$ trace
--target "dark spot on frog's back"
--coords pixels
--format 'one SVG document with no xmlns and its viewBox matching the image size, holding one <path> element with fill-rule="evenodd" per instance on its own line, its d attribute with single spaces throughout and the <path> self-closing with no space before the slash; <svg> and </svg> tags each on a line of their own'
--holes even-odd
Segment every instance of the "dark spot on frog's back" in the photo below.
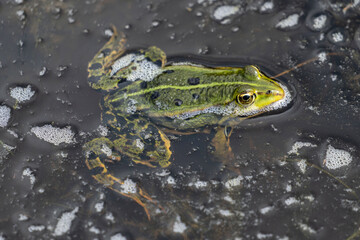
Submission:
<svg viewBox="0 0 360 240">
<path fill-rule="evenodd" d="M 93 83 L 97 83 L 100 79 L 102 77 L 98 76 L 92 76 L 88 78 L 88 82 Z"/>
<path fill-rule="evenodd" d="M 177 99 L 176 98 L 174 102 L 176 106 L 181 106 L 183 102 L 181 101 L 183 100 Z"/>
<path fill-rule="evenodd" d="M 168 74 L 173 73 L 175 71 L 173 70 L 166 70 L 164 71 L 163 72 L 163 73 Z"/>
<path fill-rule="evenodd" d="M 102 64 L 98 63 L 96 63 L 92 64 L 89 68 L 90 70 L 94 70 L 99 69 L 102 67 Z"/>
<path fill-rule="evenodd" d="M 200 83 L 200 78 L 196 77 L 197 78 L 189 78 L 188 80 L 188 84 L 191 85 L 196 85 Z"/>
<path fill-rule="evenodd" d="M 193 99 L 195 100 L 199 99 L 200 95 L 195 93 L 193 94 L 192 95 Z"/>
<path fill-rule="evenodd" d="M 154 91 L 151 95 L 151 99 L 155 99 L 159 97 L 160 95 L 161 94 L 157 91 Z"/>
<path fill-rule="evenodd" d="M 147 87 L 147 82 L 144 81 L 140 83 L 140 88 L 142 89 L 146 89 Z"/>
<path fill-rule="evenodd" d="M 111 49 L 105 48 L 107 49 L 105 49 L 101 51 L 105 57 L 109 55 L 111 53 Z"/>
</svg>

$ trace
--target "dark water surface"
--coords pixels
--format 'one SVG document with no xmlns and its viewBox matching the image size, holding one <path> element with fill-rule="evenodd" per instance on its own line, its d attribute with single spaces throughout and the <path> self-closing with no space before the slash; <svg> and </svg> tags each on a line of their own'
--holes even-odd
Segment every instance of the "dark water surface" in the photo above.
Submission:
<svg viewBox="0 0 360 240">
<path fill-rule="evenodd" d="M 360 239 L 360 156 L 359 152 L 360 138 L 360 4 L 350 1 L 266 1 L 229 1 L 195 0 L 178 1 L 118 0 L 57 1 L 53 0 L 2 0 L 0 7 L 0 239 L 282 239 Z M 108 39 L 112 24 L 126 35 L 128 49 L 136 49 L 156 45 L 166 52 L 169 58 L 191 60 L 209 65 L 239 66 L 255 64 L 271 77 L 312 58 L 317 59 L 279 78 L 294 89 L 294 103 L 286 111 L 276 114 L 250 119 L 234 130 L 230 140 L 236 159 L 219 161 L 211 157 L 211 135 L 203 133 L 183 136 L 172 135 L 172 164 L 166 169 L 152 169 L 124 161 L 119 164 L 119 176 L 138 183 L 162 206 L 161 210 L 154 206 L 149 208 L 152 218 L 150 222 L 141 207 L 133 201 L 106 188 L 94 180 L 86 166 L 82 146 L 86 142 L 101 135 L 99 102 L 103 96 L 87 85 L 87 64 Z M 54 135 L 53 139 L 41 140 L 41 134 L 48 137 Z"/>
</svg>

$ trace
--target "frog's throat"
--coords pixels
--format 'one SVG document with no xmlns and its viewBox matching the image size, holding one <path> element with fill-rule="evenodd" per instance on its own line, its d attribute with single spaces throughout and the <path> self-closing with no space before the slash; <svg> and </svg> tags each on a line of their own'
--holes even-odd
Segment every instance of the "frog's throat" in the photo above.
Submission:
<svg viewBox="0 0 360 240">
<path fill-rule="evenodd" d="M 128 94 L 124 94 L 108 101 L 111 102 L 115 102 L 123 99 L 129 97 L 137 96 L 149 93 L 155 91 L 165 89 L 166 89 L 187 90 L 201 88 L 207 88 L 219 86 L 240 85 L 247 85 L 255 87 L 261 87 L 262 85 L 261 83 L 259 84 L 251 82 L 246 82 L 241 81 L 237 82 L 214 82 L 207 84 L 201 84 L 190 86 L 184 86 L 164 85 L 158 86 L 151 88 L 137 91 L 137 92 L 130 93 Z"/>
</svg>

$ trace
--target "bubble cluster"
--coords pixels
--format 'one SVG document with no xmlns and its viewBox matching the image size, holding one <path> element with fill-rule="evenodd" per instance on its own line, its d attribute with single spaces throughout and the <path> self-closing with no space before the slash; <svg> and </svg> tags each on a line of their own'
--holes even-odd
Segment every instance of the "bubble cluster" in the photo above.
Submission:
<svg viewBox="0 0 360 240">
<path fill-rule="evenodd" d="M 325 27 L 327 19 L 327 16 L 325 15 L 320 15 L 318 16 L 313 19 L 313 29 L 317 30 L 321 30 Z"/>
<path fill-rule="evenodd" d="M 27 87 L 19 87 L 21 86 L 15 87 L 10 89 L 10 96 L 15 99 L 20 103 L 22 103 L 28 101 L 34 96 L 35 92 L 29 84 Z"/>
<path fill-rule="evenodd" d="M 173 228 L 173 232 L 177 233 L 181 233 L 185 232 L 186 228 L 187 229 L 186 225 L 182 222 L 179 216 L 177 216 L 176 221 L 174 223 Z"/>
<path fill-rule="evenodd" d="M 352 161 L 352 157 L 350 153 L 344 150 L 334 148 L 333 146 L 329 145 L 326 152 L 325 161 L 325 166 L 329 169 L 337 169 L 341 167 L 349 165 Z"/>
<path fill-rule="evenodd" d="M 77 206 L 75 209 L 70 212 L 66 212 L 62 214 L 56 225 L 53 235 L 56 236 L 61 236 L 68 232 L 70 230 L 73 219 L 74 220 L 79 209 Z"/>
<path fill-rule="evenodd" d="M 275 26 L 276 28 L 283 29 L 287 29 L 295 27 L 299 23 L 299 19 L 300 15 L 296 13 L 294 13 L 283 19 L 278 22 Z"/>
<path fill-rule="evenodd" d="M 116 234 L 110 237 L 110 240 L 126 240 L 126 236 L 125 238 L 121 233 L 116 233 Z"/>
<path fill-rule="evenodd" d="M 231 179 L 226 182 L 224 183 L 226 184 L 224 184 L 227 189 L 231 189 L 235 187 L 240 186 L 243 179 L 243 177 L 242 176 L 238 176 L 238 177 Z"/>
<path fill-rule="evenodd" d="M 215 10 L 213 14 L 213 15 L 215 19 L 220 21 L 235 14 L 239 11 L 239 7 L 237 6 L 226 5 L 224 6 L 220 6 L 217 8 Z"/>
<path fill-rule="evenodd" d="M 0 161 L 4 159 L 11 151 L 15 149 L 15 147 L 10 146 L 4 143 L 0 140 Z"/>
<path fill-rule="evenodd" d="M 115 61 L 115 62 L 112 66 L 111 76 L 116 74 L 119 71 L 123 69 L 131 69 L 129 73 L 127 74 L 126 79 L 128 81 L 135 81 L 140 79 L 144 81 L 149 81 L 153 80 L 156 76 L 160 74 L 162 71 L 160 67 L 154 63 L 146 59 L 144 55 L 134 54 L 128 54 Z"/>
<path fill-rule="evenodd" d="M 8 107 L 4 105 L 1 105 L 0 108 L 0 127 L 6 127 L 10 119 L 11 113 L 11 109 Z"/>
<path fill-rule="evenodd" d="M 136 183 L 134 182 L 130 179 L 126 179 L 121 186 L 121 192 L 125 193 L 126 194 L 132 193 L 136 193 L 137 191 Z"/>
<path fill-rule="evenodd" d="M 290 151 L 288 151 L 289 156 L 290 154 L 294 154 L 299 155 L 298 151 L 300 151 L 298 150 L 304 147 L 315 147 L 318 145 L 314 144 L 313 144 L 309 142 L 295 142 Z"/>
<path fill-rule="evenodd" d="M 53 126 L 49 124 L 40 127 L 38 126 L 31 128 L 31 132 L 37 137 L 47 142 L 51 143 L 55 145 L 59 145 L 62 143 L 70 144 L 75 142 L 74 138 L 75 134 L 71 129 L 71 127 L 69 126 L 63 128 L 53 127 Z"/>
<path fill-rule="evenodd" d="M 260 12 L 262 13 L 271 11 L 274 7 L 274 3 L 271 1 L 267 1 L 269 2 L 265 2 L 260 8 Z"/>
</svg>

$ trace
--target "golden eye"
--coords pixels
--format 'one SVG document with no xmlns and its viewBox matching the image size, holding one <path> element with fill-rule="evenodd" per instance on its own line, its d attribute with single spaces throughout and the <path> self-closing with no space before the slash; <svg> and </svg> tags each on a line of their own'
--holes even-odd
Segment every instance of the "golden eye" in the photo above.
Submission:
<svg viewBox="0 0 360 240">
<path fill-rule="evenodd" d="M 237 95 L 236 99 L 238 103 L 244 105 L 248 105 L 253 103 L 256 97 L 255 93 L 248 91 L 244 92 L 243 92 L 238 95 Z"/>
</svg>

